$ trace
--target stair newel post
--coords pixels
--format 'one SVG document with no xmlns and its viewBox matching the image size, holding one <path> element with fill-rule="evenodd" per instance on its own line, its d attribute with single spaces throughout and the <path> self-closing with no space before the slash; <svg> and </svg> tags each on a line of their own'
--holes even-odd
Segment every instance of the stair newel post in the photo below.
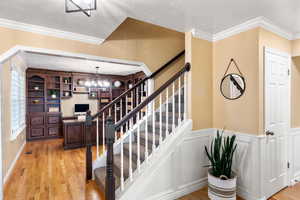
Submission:
<svg viewBox="0 0 300 200">
<path fill-rule="evenodd" d="M 107 151 L 106 170 L 106 177 L 105 192 L 106 200 L 115 200 L 115 181 L 113 165 L 114 165 L 114 152 L 113 148 L 115 136 L 115 126 L 111 117 L 111 116 L 107 119 L 106 124 L 106 133 L 107 147 Z"/>
<path fill-rule="evenodd" d="M 86 115 L 85 130 L 86 149 L 86 178 L 87 180 L 91 180 L 92 178 L 92 146 L 91 141 L 92 129 L 91 131 L 92 125 L 92 120 L 91 111 L 88 111 Z"/>
</svg>

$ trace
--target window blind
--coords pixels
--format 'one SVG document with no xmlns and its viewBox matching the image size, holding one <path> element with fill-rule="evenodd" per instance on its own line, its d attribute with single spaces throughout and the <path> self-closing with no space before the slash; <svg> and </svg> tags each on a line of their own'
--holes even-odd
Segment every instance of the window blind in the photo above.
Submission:
<svg viewBox="0 0 300 200">
<path fill-rule="evenodd" d="M 11 123 L 12 137 L 13 139 L 17 137 L 24 128 L 25 126 L 25 80 L 25 76 L 23 73 L 13 69 L 11 75 Z"/>
</svg>

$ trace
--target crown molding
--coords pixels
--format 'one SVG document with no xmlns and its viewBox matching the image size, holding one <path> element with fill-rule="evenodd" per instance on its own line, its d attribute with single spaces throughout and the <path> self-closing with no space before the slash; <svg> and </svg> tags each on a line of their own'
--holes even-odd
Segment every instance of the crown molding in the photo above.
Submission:
<svg viewBox="0 0 300 200">
<path fill-rule="evenodd" d="M 104 40 L 104 39 L 86 35 L 70 32 L 50 28 L 46 27 L 29 24 L 19 22 L 11 20 L 0 18 L 0 27 L 3 27 L 18 30 L 49 36 L 65 39 L 77 41 L 92 44 L 97 44 L 95 45 L 101 44 Z"/>
<path fill-rule="evenodd" d="M 193 36 L 194 37 L 198 38 L 212 42 L 213 40 L 213 35 L 207 32 L 202 31 L 197 29 L 192 29 L 191 32 Z"/>
<path fill-rule="evenodd" d="M 292 33 L 283 29 L 276 25 L 265 17 L 260 16 L 256 18 L 252 19 L 240 24 L 224 30 L 214 34 L 207 33 L 200 30 L 193 29 L 192 32 L 194 37 L 196 37 L 214 42 L 221 40 L 248 30 L 259 27 L 263 28 L 276 34 L 289 40 L 291 40 L 295 39 L 295 38 Z M 298 38 L 300 38 L 300 34 L 298 34 Z"/>
</svg>

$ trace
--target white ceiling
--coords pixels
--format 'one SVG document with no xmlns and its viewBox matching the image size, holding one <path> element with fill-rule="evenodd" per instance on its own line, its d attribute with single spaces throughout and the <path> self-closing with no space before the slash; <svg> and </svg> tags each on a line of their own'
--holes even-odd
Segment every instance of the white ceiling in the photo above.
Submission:
<svg viewBox="0 0 300 200">
<path fill-rule="evenodd" d="M 40 54 L 27 52 L 24 52 L 23 55 L 26 61 L 27 66 L 31 68 L 46 69 L 50 70 L 67 71 L 77 72 L 96 73 L 96 66 L 100 66 L 98 73 L 101 74 L 126 75 L 132 74 L 143 70 L 142 66 L 125 64 L 114 62 L 103 61 L 99 61 L 84 59 L 60 56 Z"/>
<path fill-rule="evenodd" d="M 195 29 L 211 34 L 217 33 L 228 28 L 259 16 L 263 16 L 270 20 L 279 27 L 294 34 L 300 33 L 300 0 L 162 0 L 98 0 L 98 10 L 92 13 L 92 17 L 88 18 L 83 13 L 77 13 L 65 14 L 64 0 L 0 0 L 0 18 L 8 19 L 30 24 L 43 26 L 105 39 L 109 36 L 126 17 L 131 17 L 166 27 L 183 32 Z"/>
</svg>

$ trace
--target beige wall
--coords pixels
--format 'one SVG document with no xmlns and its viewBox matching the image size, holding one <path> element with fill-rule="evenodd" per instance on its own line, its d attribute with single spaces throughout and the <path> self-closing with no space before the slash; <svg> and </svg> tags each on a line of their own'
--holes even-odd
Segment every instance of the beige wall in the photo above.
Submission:
<svg viewBox="0 0 300 200">
<path fill-rule="evenodd" d="M 292 58 L 292 69 L 291 92 L 291 103 L 292 107 L 291 112 L 291 123 L 293 128 L 300 127 L 300 103 L 299 105 L 300 99 L 300 56 L 298 56 Z"/>
<path fill-rule="evenodd" d="M 96 114 L 96 113 L 98 109 L 98 101 L 93 99 L 89 99 L 88 94 L 73 94 L 72 98 L 62 100 L 61 105 L 62 113 L 63 117 L 69 117 L 74 115 L 74 105 L 77 104 L 88 104 L 90 105 L 90 109 L 92 112 L 92 114 Z"/>
<path fill-rule="evenodd" d="M 226 129 L 240 132 L 256 134 L 258 130 L 259 121 L 257 117 L 258 115 L 258 73 L 258 33 L 259 29 L 256 28 L 230 37 L 216 42 L 213 45 L 213 120 L 213 127 L 218 128 L 226 128 Z M 241 71 L 245 77 L 246 85 L 246 90 L 244 95 L 240 98 L 236 100 L 228 100 L 224 98 L 220 92 L 220 83 L 231 58 L 235 59 Z M 237 71 L 232 65 L 229 71 L 237 73 Z"/>
<path fill-rule="evenodd" d="M 3 158 L 2 166 L 3 164 L 2 172 L 3 178 L 6 175 L 13 162 L 25 141 L 26 137 L 26 131 L 24 130 L 16 139 L 12 141 L 10 140 L 11 128 L 11 123 L 10 100 L 11 90 L 10 92 L 11 84 L 10 86 L 11 80 L 11 76 L 10 65 L 11 61 L 20 63 L 19 67 L 20 66 L 25 67 L 23 61 L 22 63 L 22 58 L 17 55 L 18 56 L 16 56 L 10 60 L 6 61 L 3 66 L 1 77 L 2 93 L 2 115 L 3 122 L 2 127 L 2 160 Z"/>
<path fill-rule="evenodd" d="M 65 51 L 75 53 L 80 53 L 106 57 L 111 58 L 125 59 L 142 62 L 146 64 L 152 72 L 160 67 L 184 49 L 184 34 L 182 33 L 171 30 L 147 23 L 128 18 L 111 35 L 103 44 L 97 45 L 88 44 L 80 42 L 31 33 L 27 32 L 0 27 L 0 55 L 16 45 L 21 45 L 33 47 Z M 9 119 L 10 114 L 9 105 L 9 77 L 8 64 L 5 63 L 2 76 L 5 77 L 4 95 L 4 108 L 3 113 L 5 118 L 3 126 L 4 128 L 3 136 L 4 136 L 2 149 L 3 155 L 3 175 L 5 175 L 9 166 L 19 150 L 21 145 L 24 141 L 25 136 L 24 132 L 16 141 L 10 142 L 6 137 L 10 132 L 10 123 Z M 184 58 L 183 58 L 171 66 L 163 76 L 158 76 L 156 82 L 156 87 L 163 82 L 176 71 L 184 65 Z M 66 112 L 71 112 L 68 108 Z"/>
<path fill-rule="evenodd" d="M 20 45 L 66 51 L 76 53 L 81 53 L 112 58 L 124 59 L 143 62 L 147 65 L 152 72 L 157 69 L 181 51 L 184 50 L 184 35 L 185 34 L 158 26 L 128 18 L 111 34 L 103 44 L 99 45 L 86 44 L 81 42 L 57 38 L 16 30 L 0 27 L 0 55 L 16 45 Z"/>
<path fill-rule="evenodd" d="M 189 105 L 189 116 L 193 121 L 193 130 L 208 128 L 212 128 L 212 44 L 211 42 L 193 37 L 191 33 L 186 33 L 186 52 L 187 50 L 186 58 L 186 62 L 191 62 L 191 73 L 189 73 L 189 99 L 191 100 L 188 105 Z"/>
</svg>

